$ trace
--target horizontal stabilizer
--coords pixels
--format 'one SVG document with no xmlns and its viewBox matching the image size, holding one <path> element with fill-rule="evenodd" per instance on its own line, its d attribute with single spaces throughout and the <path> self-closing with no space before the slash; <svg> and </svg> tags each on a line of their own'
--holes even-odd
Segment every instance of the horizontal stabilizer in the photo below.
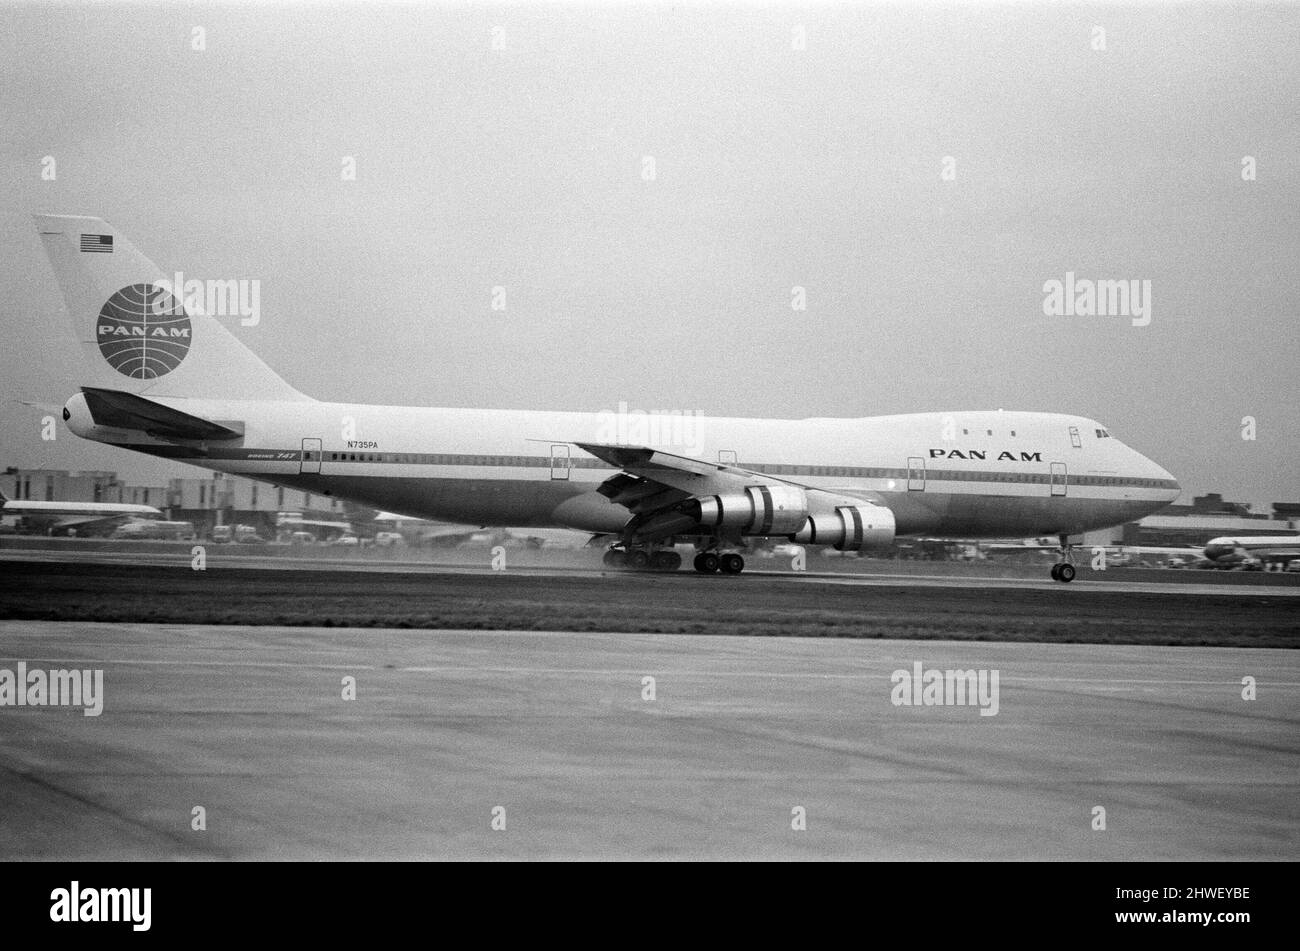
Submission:
<svg viewBox="0 0 1300 951">
<path fill-rule="evenodd" d="M 94 422 L 101 426 L 143 431 L 156 438 L 174 440 L 228 440 L 242 437 L 244 432 L 243 422 L 213 421 L 189 414 L 138 395 L 110 389 L 83 387 L 82 391 Z"/>
</svg>

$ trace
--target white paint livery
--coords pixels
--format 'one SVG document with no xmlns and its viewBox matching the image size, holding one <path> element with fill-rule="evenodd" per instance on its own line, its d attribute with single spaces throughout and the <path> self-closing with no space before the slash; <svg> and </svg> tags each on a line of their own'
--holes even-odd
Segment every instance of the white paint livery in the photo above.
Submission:
<svg viewBox="0 0 1300 951">
<path fill-rule="evenodd" d="M 673 537 L 691 536 L 702 551 L 696 569 L 739 571 L 744 562 L 730 550 L 759 535 L 852 549 L 888 545 L 897 534 L 963 538 L 1051 535 L 1064 537 L 1140 518 L 1178 498 L 1179 486 L 1170 474 L 1083 416 L 1027 412 L 959 411 L 860 418 L 768 419 L 695 416 L 689 457 L 666 445 L 609 444 L 609 414 L 359 405 L 314 401 L 286 384 L 212 318 L 196 315 L 190 350 L 175 369 L 149 381 L 130 380 L 109 368 L 92 342 L 83 349 L 89 365 L 86 389 L 66 402 L 64 418 L 78 436 L 213 469 L 343 498 L 402 515 L 471 524 L 569 528 L 618 535 L 612 561 L 676 567 L 665 550 Z M 37 221 L 80 340 L 87 342 L 101 307 L 119 288 L 167 277 L 114 229 L 98 219 L 38 216 Z M 77 252 L 81 233 L 113 235 L 112 254 Z"/>
</svg>

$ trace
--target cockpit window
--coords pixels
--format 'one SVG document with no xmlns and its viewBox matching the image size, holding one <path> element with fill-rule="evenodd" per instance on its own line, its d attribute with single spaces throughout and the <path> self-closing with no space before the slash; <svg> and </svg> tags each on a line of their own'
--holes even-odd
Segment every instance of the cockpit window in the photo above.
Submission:
<svg viewBox="0 0 1300 951">
<path fill-rule="evenodd" d="M 1111 438 L 1107 430 L 1103 429 L 1096 429 L 1096 438 L 1102 439 L 1103 438 Z"/>
</svg>

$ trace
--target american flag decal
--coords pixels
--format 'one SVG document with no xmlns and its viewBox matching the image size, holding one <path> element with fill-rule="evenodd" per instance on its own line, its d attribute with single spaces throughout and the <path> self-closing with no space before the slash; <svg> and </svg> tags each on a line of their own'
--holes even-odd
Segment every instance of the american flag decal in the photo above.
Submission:
<svg viewBox="0 0 1300 951">
<path fill-rule="evenodd" d="M 90 252 L 113 253 L 113 240 L 112 235 L 80 234 L 80 252 Z"/>
</svg>

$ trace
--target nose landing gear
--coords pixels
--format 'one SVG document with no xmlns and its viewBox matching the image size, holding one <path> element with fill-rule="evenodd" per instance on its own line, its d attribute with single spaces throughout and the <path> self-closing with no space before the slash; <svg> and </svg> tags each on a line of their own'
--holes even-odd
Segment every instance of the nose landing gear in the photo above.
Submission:
<svg viewBox="0 0 1300 951">
<path fill-rule="evenodd" d="M 1073 546 L 1069 544 L 1067 535 L 1059 534 L 1061 561 L 1053 566 L 1050 573 L 1053 580 L 1064 583 L 1070 583 L 1076 576 L 1076 570 L 1073 564 Z"/>
<path fill-rule="evenodd" d="M 1060 563 L 1052 567 L 1051 572 L 1051 576 L 1054 580 L 1065 583 L 1072 581 L 1076 575 L 1076 571 L 1073 565 L 1066 563 Z"/>
</svg>

